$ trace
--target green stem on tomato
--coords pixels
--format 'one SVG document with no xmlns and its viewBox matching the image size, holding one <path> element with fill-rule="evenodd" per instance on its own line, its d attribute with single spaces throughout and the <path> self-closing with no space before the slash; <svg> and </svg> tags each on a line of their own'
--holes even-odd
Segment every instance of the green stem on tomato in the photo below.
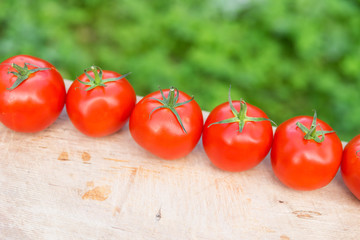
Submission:
<svg viewBox="0 0 360 240">
<path fill-rule="evenodd" d="M 302 123 L 298 122 L 296 124 L 305 135 L 304 134 L 304 139 L 309 140 L 313 140 L 318 143 L 322 143 L 325 139 L 325 134 L 332 133 L 336 132 L 334 131 L 324 131 L 321 126 L 320 124 L 316 124 L 317 118 L 317 113 L 315 109 L 312 123 L 309 129 L 305 127 Z M 318 125 L 320 127 L 320 131 L 317 131 L 316 129 Z M 319 137 L 322 136 L 321 138 Z"/>
<path fill-rule="evenodd" d="M 128 73 L 116 78 L 111 78 L 103 79 L 103 70 L 99 67 L 94 65 L 84 70 L 84 73 L 87 77 L 89 81 L 90 82 L 84 82 L 77 78 L 76 80 L 77 80 L 81 83 L 87 86 L 90 86 L 86 89 L 83 90 L 88 91 L 89 91 L 99 86 L 106 87 L 106 84 L 104 83 L 110 82 L 117 81 L 124 78 L 130 74 L 132 73 L 130 72 Z M 87 72 L 92 71 L 94 75 L 94 77 L 93 77 Z"/>
<path fill-rule="evenodd" d="M 243 130 L 245 126 L 246 122 L 250 121 L 254 122 L 265 121 L 269 121 L 273 124 L 276 125 L 276 123 L 270 119 L 266 118 L 258 117 L 251 117 L 247 116 L 247 107 L 246 102 L 242 99 L 240 99 L 240 111 L 238 112 L 235 108 L 232 102 L 231 97 L 231 85 L 229 88 L 229 93 L 228 97 L 230 108 L 234 116 L 234 117 L 220 121 L 212 123 L 207 127 L 209 127 L 213 125 L 218 124 L 232 123 L 237 122 L 239 125 L 239 132 L 241 133 Z"/>
<path fill-rule="evenodd" d="M 175 104 L 174 100 L 175 102 L 175 92 L 174 88 L 170 88 L 169 97 L 168 104 L 173 106 Z"/>
<path fill-rule="evenodd" d="M 101 77 L 100 76 L 99 74 L 100 71 L 101 75 L 102 76 L 102 71 L 103 70 L 98 67 L 93 66 L 92 65 L 91 70 L 94 74 L 94 80 L 95 84 L 100 85 L 102 80 L 102 77 Z M 98 73 L 98 69 L 99 71 Z"/>
<path fill-rule="evenodd" d="M 42 68 L 32 64 L 28 63 L 24 63 L 24 67 L 22 67 L 14 63 L 9 64 L 16 70 L 8 72 L 8 74 L 12 74 L 16 76 L 17 78 L 13 85 L 9 88 L 6 89 L 10 91 L 16 88 L 23 82 L 30 77 L 30 75 L 36 72 L 41 71 L 49 70 L 52 68 Z M 30 69 L 28 67 L 28 66 L 32 66 L 36 68 Z"/>
<path fill-rule="evenodd" d="M 176 107 L 177 107 L 181 106 L 190 102 L 194 99 L 194 96 L 191 97 L 191 99 L 183 102 L 177 102 L 179 98 L 179 90 L 175 88 L 171 87 L 169 90 L 168 97 L 165 97 L 165 96 L 161 88 L 159 88 L 160 92 L 162 96 L 162 100 L 155 98 L 151 97 L 148 99 L 152 99 L 157 101 L 162 104 L 162 105 L 153 109 L 149 114 L 149 119 L 153 113 L 157 110 L 162 108 L 166 108 L 170 110 L 176 117 L 182 129 L 185 133 L 187 133 L 185 128 L 179 115 L 177 111 L 176 112 Z M 176 93 L 175 95 L 175 91 L 176 89 Z"/>
</svg>

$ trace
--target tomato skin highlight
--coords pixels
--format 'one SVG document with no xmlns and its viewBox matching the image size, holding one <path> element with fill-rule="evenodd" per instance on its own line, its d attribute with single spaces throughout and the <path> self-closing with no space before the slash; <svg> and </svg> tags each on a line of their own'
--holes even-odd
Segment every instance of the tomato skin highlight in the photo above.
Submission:
<svg viewBox="0 0 360 240">
<path fill-rule="evenodd" d="M 342 158 L 341 167 L 341 173 L 345 184 L 348 188 L 354 195 L 356 198 L 360 200 L 360 135 L 358 135 L 352 139 L 345 147 Z"/>
<path fill-rule="evenodd" d="M 73 82 L 68 91 L 66 101 L 66 109 L 69 117 L 74 126 L 81 132 L 86 135 L 92 137 L 103 137 L 114 133 L 120 130 L 124 126 L 130 115 L 136 103 L 136 95 L 134 90 L 130 83 L 124 78 L 119 80 L 105 83 L 106 87 L 98 86 L 88 91 L 84 91 L 89 87 L 76 80 Z M 103 70 L 103 80 L 111 78 L 117 78 L 121 76 L 121 74 L 111 71 Z M 78 79 L 84 82 L 89 82 L 89 80 L 85 74 L 82 74 Z M 94 77 L 94 72 L 87 72 L 90 76 Z"/>
<path fill-rule="evenodd" d="M 7 127 L 15 131 L 22 132 L 38 132 L 50 126 L 59 116 L 64 106 L 66 93 L 64 82 L 62 77 L 53 65 L 42 59 L 26 55 L 16 55 L 4 61 L 0 64 L 0 121 Z M 49 69 L 36 72 L 29 75 L 29 77 L 13 90 L 7 90 L 13 85 L 17 78 L 14 74 L 8 72 L 17 70 L 10 65 L 13 63 L 23 67 L 25 63 L 29 63 L 41 68 L 51 68 Z M 29 65 L 29 69 L 33 69 L 37 67 Z"/>
<path fill-rule="evenodd" d="M 305 134 L 301 130 L 296 124 L 298 121 L 307 127 L 311 126 L 313 118 L 309 116 L 299 116 L 290 119 L 279 125 L 275 132 L 273 144 L 271 152 L 271 162 L 274 173 L 281 182 L 292 189 L 308 191 L 318 189 L 323 187 L 330 183 L 335 176 L 339 168 L 342 154 L 342 144 L 336 133 L 325 134 L 325 139 L 322 143 L 318 143 L 313 140 L 308 140 L 304 139 Z M 321 120 L 317 119 L 317 124 L 321 126 L 323 130 L 328 131 L 333 130 L 328 124 Z M 315 130 L 320 131 L 321 129 L 318 125 Z"/>
<path fill-rule="evenodd" d="M 217 167 L 223 170 L 233 172 L 245 171 L 254 167 L 260 163 L 266 156 L 269 152 L 272 144 L 273 134 L 271 123 L 268 121 L 253 122 L 249 121 L 246 122 L 242 132 L 239 132 L 239 123 L 230 123 L 209 125 L 216 122 L 234 117 L 228 102 L 216 106 L 213 110 L 212 110 L 207 119 L 204 126 L 202 140 L 205 151 L 211 162 Z M 247 107 L 247 116 L 268 118 L 266 114 L 260 109 L 250 104 L 246 103 Z M 240 101 L 232 101 L 236 110 L 240 111 Z"/>
<path fill-rule="evenodd" d="M 171 110 L 164 108 L 156 110 L 149 116 L 150 112 L 157 107 L 162 106 L 159 102 L 149 98 L 163 99 L 159 90 L 146 96 L 140 101 L 136 105 L 130 117 L 129 124 L 130 133 L 135 141 L 142 147 L 153 154 L 165 160 L 172 160 L 184 157 L 192 151 L 197 144 L 201 136 L 203 124 L 203 119 L 202 112 L 198 104 L 193 100 L 186 104 L 175 108 L 178 113 L 186 130 L 187 133 L 184 132 L 174 114 Z M 191 97 L 182 91 L 179 91 L 180 94 L 177 102 L 183 102 L 191 99 Z M 167 97 L 169 93 L 169 89 L 163 90 L 165 96 Z"/>
</svg>

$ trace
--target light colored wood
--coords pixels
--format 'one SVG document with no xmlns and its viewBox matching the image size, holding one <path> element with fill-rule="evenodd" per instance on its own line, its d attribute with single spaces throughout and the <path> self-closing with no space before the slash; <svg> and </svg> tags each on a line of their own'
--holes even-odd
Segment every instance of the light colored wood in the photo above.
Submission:
<svg viewBox="0 0 360 240">
<path fill-rule="evenodd" d="M 253 169 L 240 173 L 229 173 L 217 169 L 208 161 L 200 142 L 192 153 L 185 158 L 173 161 L 161 160 L 142 149 L 132 140 L 127 126 L 116 134 L 102 138 L 89 138 L 78 132 L 72 125 L 64 111 L 53 125 L 40 133 L 32 134 L 17 133 L 0 126 L 0 239 L 357 239 L 360 234 L 360 203 L 346 188 L 339 175 L 327 186 L 319 190 L 308 192 L 295 191 L 285 187 L 273 175 L 269 158 Z"/>
</svg>

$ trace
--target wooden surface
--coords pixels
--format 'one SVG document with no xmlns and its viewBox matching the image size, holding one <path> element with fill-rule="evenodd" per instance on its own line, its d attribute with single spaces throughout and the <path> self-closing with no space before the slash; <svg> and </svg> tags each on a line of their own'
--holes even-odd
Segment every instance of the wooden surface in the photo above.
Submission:
<svg viewBox="0 0 360 240">
<path fill-rule="evenodd" d="M 205 154 L 200 143 L 192 153 L 183 159 L 172 161 L 161 160 L 142 149 L 132 140 L 127 126 L 116 134 L 102 138 L 89 138 L 78 132 L 72 125 L 64 111 L 56 122 L 49 128 L 39 133 L 29 134 L 16 133 L 0 125 L 0 239 L 284 239 L 360 239 L 360 203 L 346 188 L 339 174 L 329 185 L 319 190 L 308 192 L 295 191 L 285 187 L 276 179 L 272 172 L 269 157 L 254 169 L 239 173 L 230 173 L 219 170 L 212 166 Z"/>
</svg>

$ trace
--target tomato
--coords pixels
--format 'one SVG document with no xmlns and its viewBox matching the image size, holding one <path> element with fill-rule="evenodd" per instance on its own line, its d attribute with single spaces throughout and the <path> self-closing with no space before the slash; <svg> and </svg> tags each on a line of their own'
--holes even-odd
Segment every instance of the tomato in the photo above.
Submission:
<svg viewBox="0 0 360 240">
<path fill-rule="evenodd" d="M 161 158 L 169 160 L 181 158 L 185 156 L 193 150 L 201 136 L 203 124 L 203 118 L 201 109 L 194 99 L 185 93 L 171 88 L 154 92 L 144 97 L 135 107 L 130 117 L 129 124 L 130 132 L 135 141 L 146 150 Z"/>
<path fill-rule="evenodd" d="M 62 77 L 55 67 L 46 61 L 35 57 L 24 55 L 17 55 L 6 60 L 0 64 L 0 120 L 6 127 L 19 132 L 37 132 L 46 128 L 56 120 L 64 107 L 66 92 L 64 82 Z"/>
<path fill-rule="evenodd" d="M 247 170 L 256 166 L 264 159 L 270 150 L 273 138 L 273 132 L 271 122 L 263 111 L 255 106 L 244 102 L 243 100 L 239 101 L 232 101 L 230 97 L 230 90 L 229 92 L 229 102 L 224 103 L 214 108 L 209 115 L 204 125 L 202 141 L 206 153 L 212 163 L 217 167 L 223 170 L 228 171 L 235 172 Z"/>
<path fill-rule="evenodd" d="M 341 173 L 344 181 L 346 185 L 353 194 L 360 200 L 360 135 L 358 135 L 350 141 L 345 147 L 342 158 L 341 167 Z"/>
<path fill-rule="evenodd" d="M 126 75 L 123 76 L 116 72 L 104 70 L 96 66 L 92 66 L 83 73 L 78 79 L 73 82 L 68 91 L 66 99 L 66 110 L 71 121 L 76 128 L 85 135 L 93 137 L 103 137 L 114 133 L 121 129 L 125 124 L 131 113 L 136 103 L 136 95 L 134 90 L 130 83 L 125 79 Z"/>
<path fill-rule="evenodd" d="M 341 161 L 342 151 L 342 143 L 337 135 L 328 124 L 323 121 L 318 119 L 315 111 L 314 117 L 306 116 L 300 116 L 292 118 L 279 125 L 275 132 L 271 155 L 271 161 L 273 170 L 278 179 L 288 187 L 298 190 L 314 190 L 326 186 L 333 179 L 337 172 Z"/>
</svg>

